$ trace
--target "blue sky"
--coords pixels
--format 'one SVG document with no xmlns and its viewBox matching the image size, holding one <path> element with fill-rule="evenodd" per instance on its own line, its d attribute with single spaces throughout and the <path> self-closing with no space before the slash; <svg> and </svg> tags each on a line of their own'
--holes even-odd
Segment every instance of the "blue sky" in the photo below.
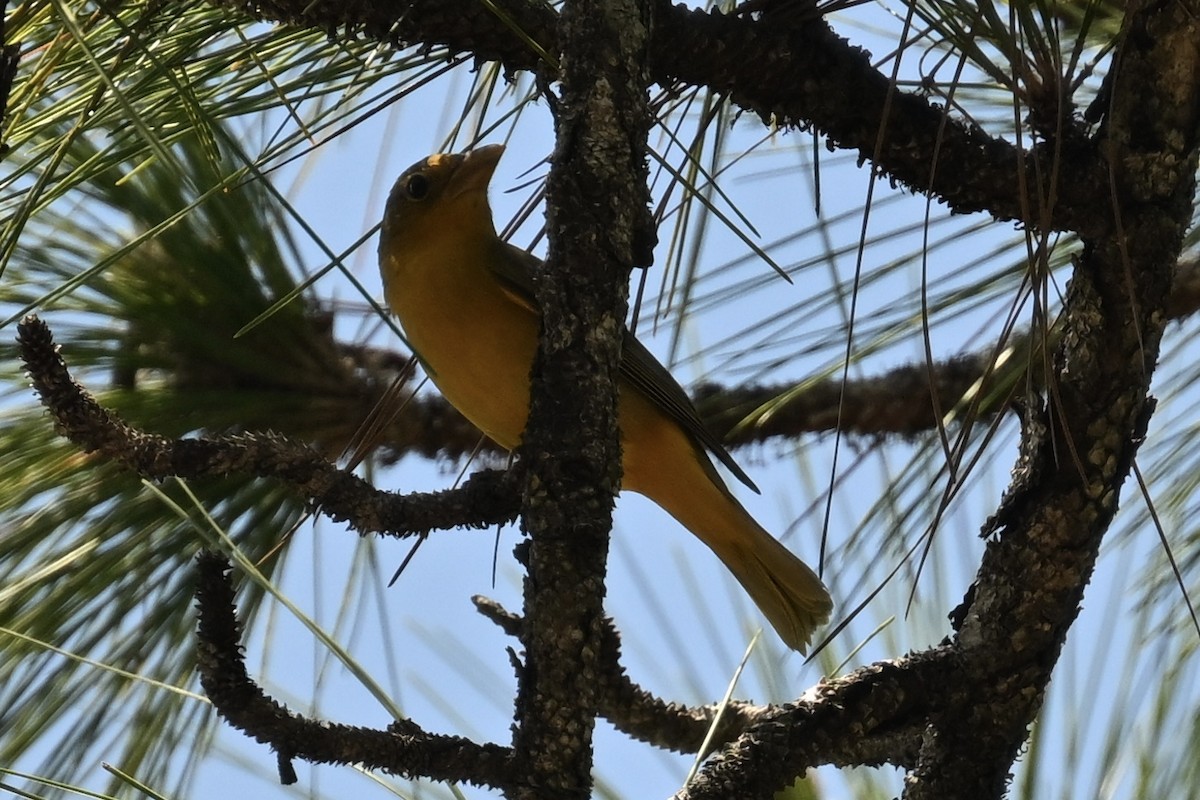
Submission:
<svg viewBox="0 0 1200 800">
<path fill-rule="evenodd" d="M 809 264 L 790 285 L 749 254 L 748 245 L 713 220 L 699 244 L 695 266 L 708 277 L 700 297 L 713 297 L 681 327 L 670 313 L 656 324 L 646 304 L 638 334 L 686 386 L 699 379 L 797 381 L 827 369 L 837 376 L 846 337 L 848 298 L 802 320 L 790 312 L 853 274 L 870 174 L 844 156 L 821 152 L 821 215 L 817 215 L 810 136 L 779 132 L 763 143 L 760 122 L 746 119 L 726 132 L 729 152 L 757 146 L 720 184 L 757 230 L 751 238 L 783 266 Z M 483 593 L 519 610 L 519 574 L 510 554 L 517 532 L 452 532 L 432 536 L 394 588 L 380 586 L 409 549 L 406 543 L 364 541 L 337 525 L 317 520 L 291 541 L 283 588 L 302 608 L 333 630 L 414 720 L 431 730 L 508 742 L 514 682 L 505 648 L 514 644 L 472 610 L 470 596 Z M 671 699 L 702 704 L 719 699 L 761 619 L 717 561 L 667 515 L 642 498 L 623 496 L 618 505 L 607 606 L 625 637 L 629 671 L 642 685 Z M 1121 796 L 1130 784 L 1093 785 L 1091 777 L 1110 754 L 1105 702 L 1154 677 L 1154 656 L 1130 677 L 1121 654 L 1148 622 L 1180 608 L 1138 613 L 1131 588 L 1139 576 L 1127 567 L 1158 553 L 1152 530 L 1142 529 L 1102 561 L 1054 681 L 1046 718 L 1045 761 L 1034 777 L 1039 797 Z M 934 643 L 950 632 L 944 616 L 966 592 L 982 548 L 977 532 L 1003 492 L 1016 449 L 1012 421 L 1004 426 L 963 496 L 950 506 L 910 608 L 911 571 L 887 587 L 831 648 L 830 661 L 806 665 L 765 631 L 736 695 L 762 701 L 794 699 L 859 643 L 871 639 L 846 668 Z M 390 183 L 410 162 L 445 147 L 470 77 L 461 69 L 271 177 L 330 250 L 339 253 L 376 224 Z M 835 620 L 864 599 L 923 529 L 921 518 L 905 512 L 936 502 L 945 480 L 918 459 L 914 442 L 845 440 L 838 445 L 838 481 L 829 507 L 827 579 L 839 605 Z M 810 562 L 816 562 L 836 445 L 827 434 L 735 452 L 763 494 L 738 493 L 759 521 Z M 342 722 L 384 727 L 387 713 L 281 609 L 248 643 L 248 664 L 261 681 L 297 710 Z M 346 768 L 300 769 L 300 783 L 289 790 L 276 786 L 271 753 L 234 731 L 222 728 L 217 742 L 230 759 L 203 767 L 195 796 L 221 791 L 239 796 L 389 797 L 389 789 Z M 602 724 L 597 734 L 597 778 L 621 797 L 668 796 L 678 788 L 691 761 L 630 742 Z M 927 276 L 940 292 L 980 274 L 962 268 L 1017 235 L 1010 225 L 985 226 L 982 216 L 951 218 L 933 206 L 930 241 L 949 243 L 930 251 Z M 522 187 L 553 145 L 547 108 L 537 105 L 523 116 L 493 182 L 492 203 L 500 226 L 515 213 L 531 189 Z M 871 244 L 862 253 L 861 274 L 874 277 L 901 254 L 919 250 L 925 202 L 877 182 L 867 235 L 907 227 L 911 232 Z M 918 260 L 865 287 L 858 298 L 856 350 L 871 346 L 873 322 L 919 317 L 913 294 L 922 277 Z M 933 329 L 931 344 L 935 357 L 958 353 L 995 338 L 1004 304 L 999 302 Z M 318 284 L 318 294 L 345 311 L 338 323 L 342 338 L 399 346 L 390 333 L 371 323 L 349 284 L 331 275 Z M 445 488 L 454 482 L 459 467 L 409 458 L 372 479 L 396 491 Z M 919 336 L 888 341 L 849 370 L 852 379 L 923 358 Z M 346 264 L 377 298 L 381 296 L 372 238 Z M 860 785 L 833 770 L 820 771 L 831 797 L 859 796 Z M 669 226 L 663 226 L 658 261 L 647 282 L 651 298 L 668 267 Z M 875 552 L 851 543 L 863 524 L 894 533 L 894 539 L 877 536 Z M 893 503 L 875 506 L 898 474 L 914 479 Z M 304 254 L 306 270 L 325 266 L 315 242 Z M 523 246 L 535 236 L 537 216 L 512 239 Z M 347 599 L 360 609 L 352 623 L 338 614 Z M 1083 710 L 1091 715 L 1081 731 L 1064 727 Z M 1164 720 L 1180 725 L 1194 701 Z M 779 321 L 759 330 L 753 324 L 778 315 Z M 448 149 L 461 149 L 471 142 L 460 136 Z M 357 570 L 371 561 L 374 578 Z M 506 127 L 484 140 L 502 141 Z M 1127 486 L 1126 505 L 1138 505 Z"/>
</svg>

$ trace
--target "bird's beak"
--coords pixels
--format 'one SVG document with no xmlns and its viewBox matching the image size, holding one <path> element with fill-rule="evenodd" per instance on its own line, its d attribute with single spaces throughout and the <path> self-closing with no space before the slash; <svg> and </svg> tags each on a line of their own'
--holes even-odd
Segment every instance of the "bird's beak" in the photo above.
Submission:
<svg viewBox="0 0 1200 800">
<path fill-rule="evenodd" d="M 463 155 L 461 164 L 454 171 L 447 193 L 447 199 L 452 199 L 468 192 L 477 190 L 485 192 L 498 162 L 505 150 L 504 145 L 495 144 L 477 148 Z"/>
</svg>

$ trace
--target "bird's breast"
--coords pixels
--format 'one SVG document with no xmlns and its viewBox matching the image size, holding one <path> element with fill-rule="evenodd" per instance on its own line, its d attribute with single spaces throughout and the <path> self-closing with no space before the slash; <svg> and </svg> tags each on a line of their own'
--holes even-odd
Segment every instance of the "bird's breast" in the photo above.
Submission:
<svg viewBox="0 0 1200 800">
<path fill-rule="evenodd" d="M 537 320 L 534 314 L 509 298 L 486 266 L 486 259 L 495 255 L 467 250 L 451 254 L 418 250 L 406 253 L 405 259 L 389 258 L 386 292 L 389 304 L 399 320 L 412 347 L 422 359 L 433 382 L 452 405 L 500 445 L 508 449 L 516 448 L 526 423 L 529 398 L 529 375 L 536 348 Z"/>
</svg>

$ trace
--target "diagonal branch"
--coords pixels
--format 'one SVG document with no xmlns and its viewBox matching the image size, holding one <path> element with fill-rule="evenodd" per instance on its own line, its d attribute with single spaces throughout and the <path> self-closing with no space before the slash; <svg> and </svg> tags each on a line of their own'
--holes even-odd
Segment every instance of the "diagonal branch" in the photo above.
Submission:
<svg viewBox="0 0 1200 800">
<path fill-rule="evenodd" d="M 1027 152 L 971 124 L 946 116 L 947 112 L 921 95 L 896 90 L 889 78 L 873 67 L 868 53 L 835 34 L 822 19 L 799 15 L 793 24 L 677 6 L 661 14 L 653 43 L 654 77 L 660 83 L 705 86 L 727 94 L 732 103 L 776 124 L 815 129 L 828 136 L 830 146 L 854 150 L 880 172 L 915 191 L 936 196 L 956 213 L 986 212 L 1001 220 L 1015 220 L 1040 229 L 1097 232 L 1105 218 L 1095 212 L 1107 189 L 1103 161 L 1080 127 L 1068 125 L 1060 142 L 1042 142 Z M 1054 208 L 1045 209 L 1038 187 L 1054 168 L 1073 177 L 1060 185 Z M 1030 187 L 1031 195 L 1022 196 L 1022 187 Z"/>
<path fill-rule="evenodd" d="M 820 684 L 814 691 L 816 697 L 780 707 L 758 721 L 707 763 L 695 779 L 676 795 L 675 800 L 720 800 L 724 798 L 769 798 L 808 769 L 826 763 L 861 766 L 888 763 L 905 766 L 915 762 L 918 743 L 928 720 L 943 699 L 971 688 L 958 674 L 956 655 L 950 647 L 942 646 L 898 659 L 865 666 L 846 676 Z"/>
<path fill-rule="evenodd" d="M 982 212 L 1044 230 L 1070 230 L 1091 235 L 1101 235 L 1108 187 L 1103 158 L 1078 124 L 1068 121 L 1060 140 L 1041 142 L 1027 152 L 962 120 L 945 117 L 945 110 L 921 95 L 894 90 L 888 77 L 872 66 L 869 54 L 836 35 L 821 18 L 803 14 L 792 23 L 689 8 L 655 0 L 655 22 L 648 45 L 650 78 L 664 87 L 705 86 L 725 95 L 736 105 L 780 126 L 812 127 L 828 136 L 831 146 L 854 150 L 883 174 L 917 192 L 933 194 L 958 213 Z M 450 52 L 500 62 L 509 71 L 553 71 L 538 58 L 538 52 L 558 53 L 558 14 L 547 4 L 529 0 L 497 0 L 489 5 L 470 0 L 408 0 L 392 3 L 311 3 L 306 0 L 276 0 L 253 4 L 238 0 L 213 1 L 245 10 L 259 18 L 328 31 L 350 30 L 401 46 L 445 47 Z M 1042 201 L 1041 178 L 1055 169 L 1072 177 L 1058 186 L 1052 208 Z M 939 153 L 936 174 L 931 168 L 934 152 Z"/>
<path fill-rule="evenodd" d="M 121 464 L 148 479 L 213 477 L 239 473 L 282 480 L 336 521 L 346 521 L 360 533 L 377 532 L 404 537 L 457 526 L 481 528 L 514 520 L 518 511 L 519 496 L 508 473 L 489 471 L 476 473 L 460 489 L 431 493 L 396 494 L 379 490 L 357 476 L 334 465 L 307 446 L 270 433 L 251 433 L 210 438 L 172 439 L 142 432 L 128 425 L 100 405 L 71 378 L 47 325 L 32 315 L 18 324 L 18 339 L 32 384 L 54 418 L 60 433 L 87 451 Z"/>
<path fill-rule="evenodd" d="M 698 753 L 708 736 L 711 749 L 723 748 L 684 797 L 742 796 L 729 787 L 750 785 L 779 786 L 817 764 L 870 765 L 889 763 L 908 766 L 916 761 L 917 743 L 929 712 L 939 698 L 973 691 L 968 680 L 955 682 L 951 651 L 941 647 L 889 663 L 864 667 L 845 677 L 824 682 L 796 702 L 781 706 L 734 701 L 722 708 L 716 705 L 692 707 L 662 700 L 632 682 L 621 663 L 620 638 L 611 619 L 605 618 L 600 662 L 598 666 L 598 712 L 625 734 L 656 746 L 684 753 Z M 519 636 L 524 621 L 488 598 L 473 597 L 477 609 L 511 636 Z M 761 746 L 763 738 L 774 738 L 775 746 Z"/>
</svg>

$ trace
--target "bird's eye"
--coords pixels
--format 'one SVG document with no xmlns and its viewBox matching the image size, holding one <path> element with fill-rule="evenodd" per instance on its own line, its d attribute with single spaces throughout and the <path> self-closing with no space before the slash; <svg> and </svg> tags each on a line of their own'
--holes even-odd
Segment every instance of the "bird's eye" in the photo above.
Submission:
<svg viewBox="0 0 1200 800">
<path fill-rule="evenodd" d="M 422 200 L 427 196 L 430 186 L 428 178 L 422 174 L 414 174 L 408 178 L 405 184 L 405 190 L 408 197 L 415 200 Z"/>
</svg>

